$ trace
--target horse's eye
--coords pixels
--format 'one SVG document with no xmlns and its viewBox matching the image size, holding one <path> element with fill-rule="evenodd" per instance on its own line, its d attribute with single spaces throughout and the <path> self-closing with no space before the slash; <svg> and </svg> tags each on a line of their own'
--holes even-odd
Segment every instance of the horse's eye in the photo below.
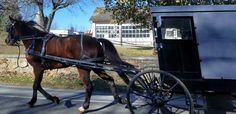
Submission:
<svg viewBox="0 0 236 114">
<path fill-rule="evenodd" d="M 11 25 L 10 27 L 10 25 L 6 25 L 5 30 L 6 32 L 10 32 Z"/>
</svg>

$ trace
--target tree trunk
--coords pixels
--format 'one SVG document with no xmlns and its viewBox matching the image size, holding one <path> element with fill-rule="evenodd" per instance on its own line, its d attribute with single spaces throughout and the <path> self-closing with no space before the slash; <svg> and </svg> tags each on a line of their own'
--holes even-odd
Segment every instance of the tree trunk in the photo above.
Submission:
<svg viewBox="0 0 236 114">
<path fill-rule="evenodd" d="M 45 31 L 45 26 L 44 22 L 45 24 L 44 18 L 43 5 L 43 0 L 36 0 L 36 2 L 38 6 L 39 10 L 38 15 L 38 20 L 37 21 L 39 22 L 37 22 Z"/>
</svg>

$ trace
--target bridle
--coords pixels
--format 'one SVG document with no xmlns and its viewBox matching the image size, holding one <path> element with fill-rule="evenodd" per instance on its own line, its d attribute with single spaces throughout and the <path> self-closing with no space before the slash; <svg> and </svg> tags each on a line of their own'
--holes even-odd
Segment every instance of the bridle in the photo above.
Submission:
<svg viewBox="0 0 236 114">
<path fill-rule="evenodd" d="M 16 36 L 14 35 L 15 31 L 15 23 L 10 24 L 12 25 L 6 27 L 6 31 L 8 32 L 10 36 L 8 36 L 7 40 L 6 38 L 6 43 L 9 45 L 15 46 L 19 46 L 21 44 L 19 43 L 20 39 L 19 36 Z"/>
<path fill-rule="evenodd" d="M 37 34 L 33 35 L 27 35 L 23 36 L 19 35 L 14 35 L 16 27 L 15 29 L 15 23 L 12 23 L 11 25 L 6 28 L 6 30 L 9 34 L 10 32 L 10 36 L 8 36 L 9 43 L 13 42 L 11 43 L 13 44 L 8 44 L 14 46 L 19 46 L 20 45 L 19 41 L 24 40 L 32 40 L 43 39 L 46 37 L 39 37 Z"/>
</svg>

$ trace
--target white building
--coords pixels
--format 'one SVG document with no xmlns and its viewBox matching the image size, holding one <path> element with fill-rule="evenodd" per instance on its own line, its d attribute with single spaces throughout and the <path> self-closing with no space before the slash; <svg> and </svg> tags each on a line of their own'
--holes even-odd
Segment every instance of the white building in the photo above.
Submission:
<svg viewBox="0 0 236 114">
<path fill-rule="evenodd" d="M 130 45 L 149 46 L 153 46 L 153 33 L 151 29 L 138 27 L 137 25 L 131 23 L 121 24 L 122 25 L 115 24 L 111 17 L 111 15 L 109 12 L 105 12 L 103 8 L 97 8 L 90 19 L 92 22 L 92 36 L 98 38 L 104 38 L 108 39 L 114 43 L 115 44 Z"/>
<path fill-rule="evenodd" d="M 63 37 L 70 35 L 76 34 L 73 32 L 73 31 L 65 29 L 58 29 L 56 30 L 50 30 L 50 33 L 52 33 L 58 36 Z"/>
</svg>

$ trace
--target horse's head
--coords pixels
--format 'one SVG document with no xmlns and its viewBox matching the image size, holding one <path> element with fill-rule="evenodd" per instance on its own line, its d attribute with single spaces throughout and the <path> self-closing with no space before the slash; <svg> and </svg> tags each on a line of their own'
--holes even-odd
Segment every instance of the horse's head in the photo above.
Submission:
<svg viewBox="0 0 236 114">
<path fill-rule="evenodd" d="M 9 45 L 13 46 L 18 45 L 19 39 L 20 41 L 19 36 L 23 35 L 21 33 L 20 27 L 21 29 L 21 22 L 18 20 L 14 19 L 11 17 L 9 17 L 11 23 L 10 24 L 6 26 L 6 30 L 8 33 L 8 35 L 6 39 L 5 40 L 6 44 Z"/>
<path fill-rule="evenodd" d="M 14 46 L 18 45 L 20 40 L 22 40 L 22 37 L 36 37 L 41 36 L 47 33 L 45 32 L 44 32 L 36 28 L 35 25 L 38 25 L 33 21 L 28 21 L 28 22 L 15 19 L 11 17 L 9 17 L 11 24 L 7 25 L 6 29 L 8 33 L 8 36 L 5 41 L 8 45 Z"/>
</svg>

